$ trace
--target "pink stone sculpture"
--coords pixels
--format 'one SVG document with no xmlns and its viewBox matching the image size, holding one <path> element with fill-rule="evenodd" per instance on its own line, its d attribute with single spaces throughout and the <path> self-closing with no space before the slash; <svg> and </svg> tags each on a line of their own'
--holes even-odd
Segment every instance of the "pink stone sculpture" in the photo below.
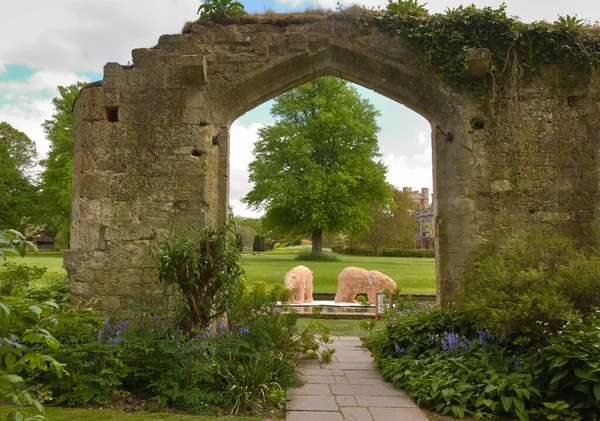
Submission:
<svg viewBox="0 0 600 421">
<path fill-rule="evenodd" d="M 292 295 L 290 299 L 290 304 L 296 304 L 309 303 L 313 301 L 313 272 L 306 267 L 301 265 L 295 267 L 288 272 L 286 274 L 284 278 L 284 286 L 292 291 Z"/>
<path fill-rule="evenodd" d="M 368 302 L 375 305 L 376 299 L 376 294 L 385 289 L 393 290 L 396 286 L 396 282 L 382 273 L 376 270 L 368 271 L 364 269 L 356 267 L 347 267 L 338 275 L 338 289 L 334 299 L 334 303 L 357 303 L 355 297 L 358 292 L 367 292 L 368 296 Z"/>
</svg>

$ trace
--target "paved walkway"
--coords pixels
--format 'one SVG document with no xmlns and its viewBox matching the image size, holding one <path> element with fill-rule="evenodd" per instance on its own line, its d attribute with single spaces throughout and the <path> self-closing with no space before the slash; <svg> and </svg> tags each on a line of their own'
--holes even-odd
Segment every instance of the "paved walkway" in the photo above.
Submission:
<svg viewBox="0 0 600 421">
<path fill-rule="evenodd" d="M 286 421 L 428 421 L 426 417 L 407 395 L 382 380 L 381 373 L 377 370 L 369 351 L 362 347 L 361 341 L 355 337 L 333 337 L 334 342 L 332 346 L 336 349 L 331 363 L 321 365 L 318 361 L 303 359 L 299 365 L 299 371 L 305 382 L 304 386 L 288 391 L 289 400 L 286 409 Z"/>
</svg>

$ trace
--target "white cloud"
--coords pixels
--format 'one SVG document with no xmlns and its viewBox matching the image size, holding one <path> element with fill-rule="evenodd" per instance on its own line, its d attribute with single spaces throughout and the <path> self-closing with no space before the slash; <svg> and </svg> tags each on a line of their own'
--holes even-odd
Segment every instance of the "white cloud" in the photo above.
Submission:
<svg viewBox="0 0 600 421">
<path fill-rule="evenodd" d="M 15 128 L 27 134 L 29 138 L 36 142 L 39 158 L 45 157 L 49 148 L 49 143 L 46 139 L 41 124 L 52 116 L 53 110 L 51 99 L 59 94 L 57 88 L 58 84 L 65 86 L 80 81 L 88 81 L 73 72 L 45 69 L 34 73 L 23 82 L 0 82 L 0 98 L 10 102 L 0 108 L 0 121 L 6 121 Z"/>
<path fill-rule="evenodd" d="M 14 97 L 17 95 L 36 93 L 40 91 L 50 91 L 55 92 L 58 85 L 69 85 L 81 81 L 87 81 L 87 79 L 78 75 L 74 72 L 48 69 L 44 69 L 34 73 L 23 82 L 8 81 L 10 82 L 0 82 L 0 96 L 9 97 Z"/>
<path fill-rule="evenodd" d="M 235 122 L 230 129 L 230 204 L 233 208 L 235 215 L 250 217 L 258 217 L 262 215 L 262 212 L 258 212 L 248 209 L 240 200 L 252 189 L 253 184 L 248 181 L 248 166 L 253 159 L 253 150 L 255 141 L 258 140 L 258 130 L 265 125 L 262 123 L 256 123 L 249 126 L 244 126 Z"/>
<path fill-rule="evenodd" d="M 433 193 L 432 184 L 431 148 L 427 148 L 422 155 L 414 157 L 409 157 L 393 154 L 388 154 L 383 161 L 388 168 L 387 179 L 388 182 L 401 190 L 404 187 L 410 187 L 414 190 L 419 190 L 423 187 L 428 187 Z M 420 161 L 420 165 L 412 165 L 411 162 Z"/>
<path fill-rule="evenodd" d="M 197 19 L 196 11 L 200 2 L 196 0 L 153 0 L 149 1 L 135 0 L 122 1 L 118 0 L 56 0 L 52 1 L 40 0 L 3 2 L 2 13 L 5 17 L 0 28 L 0 35 L 3 40 L 16 40 L 16 42 L 4 42 L 0 44 L 0 56 L 3 64 L 16 63 L 39 69 L 44 68 L 100 72 L 106 62 L 118 61 L 124 64 L 130 59 L 130 52 L 133 48 L 150 47 L 156 44 L 161 34 L 178 32 L 187 20 Z"/>
</svg>

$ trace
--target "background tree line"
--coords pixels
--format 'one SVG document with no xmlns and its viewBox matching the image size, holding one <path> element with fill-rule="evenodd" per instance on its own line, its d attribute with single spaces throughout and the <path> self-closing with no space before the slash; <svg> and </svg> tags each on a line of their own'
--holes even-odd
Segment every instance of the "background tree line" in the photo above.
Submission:
<svg viewBox="0 0 600 421">
<path fill-rule="evenodd" d="M 255 146 L 255 158 L 250 167 L 250 178 L 256 185 L 244 200 L 251 206 L 266 211 L 263 219 L 237 218 L 238 232 L 244 246 L 250 247 L 256 235 L 275 240 L 286 239 L 290 242 L 311 238 L 314 252 L 319 253 L 323 246 L 330 247 L 341 242 L 371 246 L 376 254 L 381 247 L 413 248 L 416 223 L 409 213 L 414 206 L 410 194 L 399 191 L 385 181 L 386 168 L 380 160 L 376 134 L 379 130 L 375 118 L 380 113 L 344 80 L 325 76 L 291 90 L 276 99 L 271 111 L 277 122 L 260 130 L 260 138 Z M 0 229 L 16 228 L 31 238 L 43 233 L 53 238 L 61 248 L 68 247 L 70 231 L 72 171 L 73 166 L 74 124 L 73 104 L 84 82 L 58 88 L 59 95 L 52 100 L 54 111 L 51 118 L 43 122 L 43 129 L 50 144 L 48 156 L 39 162 L 35 142 L 6 122 L 0 122 Z"/>
<path fill-rule="evenodd" d="M 0 230 L 16 228 L 29 237 L 45 234 L 55 239 L 59 246 L 68 247 L 70 230 L 72 170 L 73 165 L 74 121 L 73 105 L 79 91 L 85 84 L 81 82 L 67 87 L 58 86 L 59 95 L 52 100 L 54 111 L 51 117 L 43 123 L 43 129 L 51 145 L 46 159 L 39 161 L 35 143 L 26 134 L 15 129 L 8 122 L 0 122 Z"/>
</svg>

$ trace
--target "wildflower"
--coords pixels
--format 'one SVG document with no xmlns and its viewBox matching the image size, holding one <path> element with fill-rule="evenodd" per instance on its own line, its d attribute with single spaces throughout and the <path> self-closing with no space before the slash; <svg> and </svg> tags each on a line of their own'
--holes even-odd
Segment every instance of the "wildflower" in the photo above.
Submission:
<svg viewBox="0 0 600 421">
<path fill-rule="evenodd" d="M 441 339 L 442 350 L 445 352 L 454 352 L 458 350 L 466 351 L 470 347 L 470 342 L 467 338 L 463 336 L 462 339 L 458 334 L 451 332 L 445 332 L 445 339 Z"/>
<path fill-rule="evenodd" d="M 245 334 L 249 332 L 249 328 L 246 326 L 243 327 L 239 329 L 239 334 L 240 336 Z"/>
<path fill-rule="evenodd" d="M 404 356 L 406 352 L 405 348 L 401 348 L 398 344 L 395 344 L 394 347 L 395 347 L 395 351 L 398 355 L 403 356 Z"/>
<path fill-rule="evenodd" d="M 483 331 L 477 331 L 479 338 L 479 342 L 482 347 L 491 343 L 493 339 L 493 334 L 487 329 Z"/>
</svg>

